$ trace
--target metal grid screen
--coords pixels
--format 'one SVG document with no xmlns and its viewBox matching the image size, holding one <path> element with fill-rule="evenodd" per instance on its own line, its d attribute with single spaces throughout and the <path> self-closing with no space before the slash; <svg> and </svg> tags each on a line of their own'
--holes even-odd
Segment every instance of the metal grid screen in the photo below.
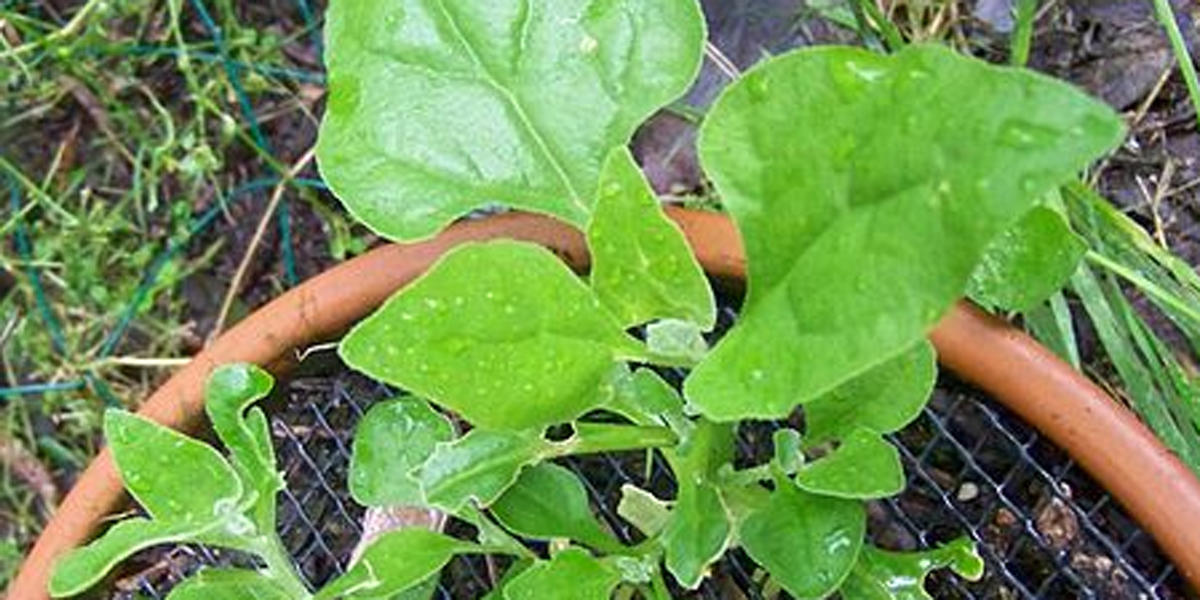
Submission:
<svg viewBox="0 0 1200 600">
<path fill-rule="evenodd" d="M 875 543 L 893 549 L 908 550 L 931 546 L 967 533 L 975 539 L 987 564 L 986 576 L 978 583 L 965 583 L 950 575 L 935 574 L 927 587 L 936 598 L 1189 598 L 1181 578 L 1152 542 L 1093 481 L 1062 453 L 999 406 L 962 384 L 944 376 L 931 402 L 920 419 L 894 437 L 905 463 L 909 484 L 902 496 L 869 504 L 870 534 Z M 280 501 L 280 530 L 304 577 L 318 585 L 341 571 L 361 532 L 362 509 L 347 496 L 346 477 L 354 425 L 372 403 L 391 396 L 394 392 L 338 367 L 325 376 L 296 379 L 287 385 L 288 404 L 273 416 L 273 435 L 289 487 Z M 147 552 L 111 586 L 111 598 L 163 598 L 172 586 L 205 564 L 246 564 L 243 557 L 202 548 L 182 547 Z M 643 454 L 571 460 L 570 465 L 585 478 L 599 515 L 624 539 L 637 537 L 613 512 L 621 484 L 631 482 L 666 496 L 673 492 L 673 482 L 657 460 L 646 482 Z M 748 559 L 736 553 L 715 568 L 713 578 L 691 598 L 759 598 L 762 575 Z M 503 566 L 481 559 L 458 559 L 445 571 L 436 598 L 475 598 L 490 588 Z M 740 452 L 744 461 L 766 450 L 774 424 L 758 423 L 742 427 Z"/>
</svg>

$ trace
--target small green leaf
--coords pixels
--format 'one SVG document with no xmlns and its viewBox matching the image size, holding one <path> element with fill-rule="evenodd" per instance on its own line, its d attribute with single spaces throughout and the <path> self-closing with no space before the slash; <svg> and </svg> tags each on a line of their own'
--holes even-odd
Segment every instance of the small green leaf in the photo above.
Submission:
<svg viewBox="0 0 1200 600">
<path fill-rule="evenodd" d="M 659 319 L 670 318 L 693 323 L 710 330 L 715 322 L 715 303 L 712 291 L 682 232 L 665 214 L 629 151 L 622 145 L 609 154 L 601 175 L 596 206 L 587 230 L 588 242 L 592 256 L 591 284 L 598 298 L 628 327 Z"/>
<path fill-rule="evenodd" d="M 806 48 L 764 61 L 728 88 L 705 119 L 699 144 L 702 161 L 746 242 L 750 288 L 738 322 L 688 378 L 684 396 L 708 418 L 727 421 L 753 417 L 779 418 L 908 349 L 922 339 L 963 292 L 988 243 L 1020 218 L 1041 196 L 1117 144 L 1123 135 L 1122 122 L 1110 108 L 1064 83 L 1030 71 L 997 67 L 936 45 L 910 45 L 890 56 L 847 47 Z M 781 135 L 806 123 L 803 135 Z"/>
<path fill-rule="evenodd" d="M 438 443 L 451 441 L 454 437 L 454 430 L 450 422 L 423 400 L 415 397 L 408 397 L 373 405 L 356 428 L 349 481 L 350 492 L 356 501 L 367 506 L 421 505 L 424 501 L 419 482 L 410 474 L 430 457 Z"/>
<path fill-rule="evenodd" d="M 103 578 L 107 572 L 123 560 L 139 551 L 152 546 L 183 541 L 196 533 L 221 525 L 220 521 L 211 517 L 206 522 L 192 521 L 167 523 L 140 518 L 131 518 L 116 523 L 101 537 L 87 545 L 72 551 L 57 560 L 49 587 L 50 594 L 56 598 L 73 596 L 86 590 Z"/>
<path fill-rule="evenodd" d="M 243 486 L 237 473 L 214 448 L 139 416 L 121 410 L 109 410 L 105 417 L 105 435 L 127 490 L 153 519 L 173 523 L 212 523 L 224 513 L 235 511 L 243 493 Z"/>
<path fill-rule="evenodd" d="M 785 427 L 774 432 L 772 437 L 774 449 L 774 463 L 785 473 L 789 474 L 794 473 L 804 465 L 804 456 L 802 450 L 802 438 L 796 430 Z"/>
<path fill-rule="evenodd" d="M 472 544 L 421 528 L 405 528 L 383 534 L 365 550 L 363 556 L 344 574 L 326 585 L 314 596 L 314 600 L 389 598 L 421 583 L 439 571 L 455 554 L 476 552 L 480 549 Z"/>
<path fill-rule="evenodd" d="M 664 549 L 666 567 L 680 584 L 688 590 L 697 588 L 707 575 L 709 566 L 723 555 L 731 540 L 732 530 L 727 512 L 715 487 L 705 481 L 697 481 L 680 473 L 678 497 L 672 508 L 669 520 L 663 530 L 661 539 Z"/>
<path fill-rule="evenodd" d="M 633 525 L 647 537 L 653 537 L 663 530 L 671 518 L 670 508 L 667 502 L 660 500 L 648 491 L 630 484 L 623 484 L 621 488 L 621 496 L 617 508 L 617 514 Z"/>
<path fill-rule="evenodd" d="M 168 596 L 166 600 L 295 600 L 286 588 L 282 587 L 272 579 L 257 571 L 238 569 L 214 568 L 204 568 L 174 588 Z"/>
<path fill-rule="evenodd" d="M 751 514 L 740 524 L 739 536 L 742 546 L 754 561 L 765 568 L 780 585 L 796 599 L 824 598 L 838 588 L 854 566 L 863 542 L 866 526 L 866 516 L 861 502 L 808 494 L 788 484 L 777 486 L 765 508 Z"/>
<path fill-rule="evenodd" d="M 707 342 L 703 337 L 700 326 L 692 322 L 673 319 L 665 319 L 649 324 L 646 329 L 646 340 L 648 348 L 653 356 L 668 359 L 674 362 L 681 362 L 690 365 L 699 363 L 706 355 L 709 349 Z"/>
<path fill-rule="evenodd" d="M 888 497 L 903 491 L 905 484 L 905 477 L 897 450 L 877 433 L 866 429 L 859 429 L 845 437 L 838 448 L 829 455 L 805 466 L 795 475 L 795 482 L 800 488 L 815 494 L 844 498 L 871 499 Z"/>
<path fill-rule="evenodd" d="M 640 425 L 668 425 L 680 432 L 678 428 L 686 428 L 686 419 L 683 412 L 683 401 L 678 392 L 656 372 L 647 368 L 641 368 L 631 373 L 627 370 L 619 375 L 615 385 L 614 393 L 606 408 L 615 412 Z"/>
<path fill-rule="evenodd" d="M 448 254 L 417 281 L 391 298 L 380 310 L 357 325 L 341 342 L 340 353 L 348 364 L 378 380 L 399 386 L 455 411 L 475 425 L 491 429 L 524 429 L 572 420 L 603 400 L 600 392 L 617 360 L 637 358 L 645 352 L 600 305 L 590 290 L 554 254 L 538 245 L 509 241 L 464 245 Z"/>
<path fill-rule="evenodd" d="M 509 583 L 519 575 L 534 565 L 535 561 L 531 559 L 520 559 L 512 564 L 505 572 L 503 576 L 489 592 L 479 600 L 505 600 L 505 591 Z"/>
<path fill-rule="evenodd" d="M 453 442 L 438 444 L 427 461 L 414 472 L 424 493 L 426 503 L 443 509 L 451 513 L 456 512 L 471 500 L 483 506 L 489 505 L 514 483 L 522 469 L 543 459 L 553 453 L 550 444 L 533 431 L 515 432 L 475 429 Z"/>
<path fill-rule="evenodd" d="M 613 591 L 622 579 L 618 571 L 591 556 L 587 551 L 579 548 L 567 548 L 557 553 L 548 561 L 540 561 L 513 578 L 504 588 L 504 595 L 507 600 L 609 600 Z"/>
<path fill-rule="evenodd" d="M 935 385 L 937 372 L 936 357 L 932 344 L 922 341 L 909 351 L 874 368 L 805 405 L 806 441 L 810 445 L 836 438 L 843 438 L 858 428 L 866 428 L 881 433 L 889 433 L 899 430 L 919 416 Z"/>
<path fill-rule="evenodd" d="M 978 581 L 984 573 L 984 563 L 969 538 L 960 538 L 936 549 L 922 552 L 906 553 L 889 552 L 868 546 L 864 548 L 855 567 L 839 591 L 844 600 L 933 600 L 931 596 L 923 589 L 926 576 L 935 569 L 949 567 L 959 575 L 971 581 Z"/>
<path fill-rule="evenodd" d="M 268 395 L 274 384 L 273 376 L 257 366 L 243 363 L 220 366 L 210 375 L 205 388 L 205 408 L 215 431 L 232 455 L 232 465 L 242 479 L 246 489 L 255 491 L 256 496 L 253 511 L 255 523 L 261 532 L 271 532 L 275 530 L 276 494 L 285 487 L 285 482 L 277 470 L 275 455 L 265 414 L 258 408 L 250 409 L 251 405 Z"/>
<path fill-rule="evenodd" d="M 526 538 L 543 539 L 564 538 L 573 540 L 606 552 L 620 551 L 621 547 L 598 523 L 590 508 L 587 491 L 576 475 L 566 468 L 550 463 L 542 463 L 524 470 L 513 485 L 491 506 L 491 511 L 501 523 L 514 532 Z"/>
<path fill-rule="evenodd" d="M 404 240 L 429 236 L 456 217 L 486 204 L 499 203 L 555 215 L 583 226 L 591 209 L 602 163 L 610 149 L 624 144 L 647 117 L 688 90 L 699 66 L 705 37 L 704 21 L 696 0 L 612 0 L 500 1 L 346 0 L 330 4 L 326 32 L 330 98 L 319 137 L 318 154 L 322 175 L 356 218 L 387 237 Z"/>
<path fill-rule="evenodd" d="M 1024 312 L 1040 304 L 1065 286 L 1077 267 L 1087 248 L 1086 244 L 1074 233 L 1061 215 L 1053 209 L 1039 206 L 1032 209 L 1015 225 L 993 240 L 972 276 L 969 291 L 972 298 L 984 306 L 997 307 L 1007 311 Z"/>
</svg>

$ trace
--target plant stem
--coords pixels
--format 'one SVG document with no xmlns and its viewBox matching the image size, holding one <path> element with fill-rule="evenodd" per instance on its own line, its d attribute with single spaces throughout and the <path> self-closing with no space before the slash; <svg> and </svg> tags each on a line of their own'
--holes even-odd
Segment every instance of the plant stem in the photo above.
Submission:
<svg viewBox="0 0 1200 600">
<path fill-rule="evenodd" d="M 576 436 L 563 443 L 562 455 L 584 454 L 613 452 L 672 446 L 680 442 L 675 433 L 666 427 L 617 425 L 588 423 L 578 423 L 576 427 Z"/>
<path fill-rule="evenodd" d="M 256 542 L 255 553 L 264 561 L 266 568 L 266 575 L 272 579 L 288 591 L 289 598 L 306 599 L 311 597 L 311 593 L 297 571 L 290 555 L 284 547 L 278 535 L 270 534 L 260 537 Z"/>
<path fill-rule="evenodd" d="M 1037 8 L 1038 0 L 1017 0 L 1015 20 L 1016 22 L 1011 40 L 1011 46 L 1010 63 L 1016 66 L 1025 66 L 1029 56 Z"/>
<path fill-rule="evenodd" d="M 1200 79 L 1198 79 L 1196 70 L 1182 33 L 1179 27 L 1169 0 L 1154 0 L 1155 11 L 1159 21 L 1165 29 L 1183 76 L 1194 109 L 1198 127 L 1200 127 Z"/>
</svg>

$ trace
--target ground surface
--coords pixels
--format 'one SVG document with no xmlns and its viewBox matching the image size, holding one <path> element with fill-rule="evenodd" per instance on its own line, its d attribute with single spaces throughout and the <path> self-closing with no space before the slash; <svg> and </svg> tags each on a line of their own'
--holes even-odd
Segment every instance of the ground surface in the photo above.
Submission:
<svg viewBox="0 0 1200 600">
<path fill-rule="evenodd" d="M 0 190 L 6 193 L 0 214 L 0 387 L 63 385 L 66 391 L 0 395 L 0 583 L 99 443 L 99 413 L 107 403 L 134 406 L 183 359 L 203 346 L 220 321 L 225 326 L 299 281 L 376 242 L 370 235 L 350 225 L 334 198 L 319 190 L 293 185 L 281 192 L 284 222 L 270 214 L 262 238 L 254 237 L 280 173 L 288 171 L 310 149 L 324 104 L 318 28 L 323 3 L 304 0 L 101 2 L 9 0 L 0 3 Z M 1182 82 L 1172 72 L 1169 45 L 1144 0 L 1058 0 L 1044 3 L 1037 22 L 1030 64 L 1100 94 L 1128 117 L 1133 135 L 1098 171 L 1097 187 L 1191 265 L 1200 264 L 1200 137 Z M 707 0 L 713 44 L 743 69 L 765 54 L 804 44 L 858 41 L 854 34 L 831 24 L 795 0 Z M 895 21 L 914 39 L 941 39 L 980 56 L 1003 62 L 1007 55 L 1007 3 L 996 0 L 941 2 L 893 2 Z M 661 193 L 703 199 L 705 187 L 695 164 L 692 129 L 685 118 L 664 112 L 638 135 L 634 148 Z M 729 77 L 710 61 L 688 103 L 702 108 Z M 1196 41 L 1195 2 L 1176 2 L 1188 42 Z M 62 37 L 49 33 L 67 26 L 85 3 L 89 17 Z M 317 177 L 309 164 L 300 175 Z"/>
</svg>

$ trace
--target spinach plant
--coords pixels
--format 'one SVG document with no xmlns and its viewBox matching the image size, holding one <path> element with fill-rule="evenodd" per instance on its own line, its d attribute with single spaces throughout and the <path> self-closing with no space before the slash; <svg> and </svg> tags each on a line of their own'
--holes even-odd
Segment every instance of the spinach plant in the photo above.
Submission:
<svg viewBox="0 0 1200 600">
<path fill-rule="evenodd" d="M 372 408 L 358 428 L 349 486 L 365 506 L 430 508 L 475 526 L 476 539 L 458 539 L 424 528 L 402 528 L 380 536 L 345 573 L 317 592 L 298 581 L 274 535 L 274 494 L 280 489 L 262 411 L 246 408 L 270 386 L 266 374 L 244 364 L 219 370 L 209 385 L 209 414 L 231 457 L 124 413 L 110 413 L 106 431 L 126 484 L 149 516 L 122 522 L 60 564 L 52 590 L 57 596 L 79 592 L 128 553 L 154 543 L 191 541 L 244 550 L 262 559 L 259 571 L 204 570 L 170 597 L 387 598 L 425 594 L 442 566 L 458 554 L 497 553 L 514 558 L 491 598 L 668 598 L 673 588 L 696 589 L 725 552 L 739 547 L 762 567 L 772 586 L 799 598 L 922 598 L 924 575 L 946 566 L 971 579 L 980 576 L 983 563 L 965 538 L 925 552 L 893 553 L 867 544 L 864 501 L 897 494 L 906 482 L 897 451 L 885 438 L 917 417 L 935 382 L 935 354 L 924 336 L 964 293 L 996 309 L 1022 311 L 1053 293 L 1072 272 L 1081 252 L 1060 214 L 1052 191 L 1122 139 L 1122 123 L 1109 109 L 1065 84 L 1028 71 L 989 65 L 938 46 L 911 46 L 888 56 L 848 47 L 809 48 L 768 59 L 730 85 L 704 118 L 698 141 L 702 165 L 743 238 L 748 258 L 747 293 L 736 325 L 711 349 L 703 336 L 715 326 L 714 296 L 680 232 L 664 213 L 625 145 L 640 122 L 685 91 L 700 65 L 706 30 L 696 0 L 334 0 L 326 20 L 331 94 L 318 148 L 322 173 L 352 214 L 385 237 L 406 242 L 430 235 L 471 209 L 498 204 L 553 215 L 585 230 L 592 257 L 591 273 L 581 279 L 545 248 L 507 239 L 456 248 L 343 338 L 339 353 L 351 367 L 410 393 Z M 666 463 L 678 484 L 670 499 L 627 484 L 616 511 L 643 534 L 640 542 L 625 544 L 594 516 L 583 482 L 555 459 L 597 452 L 639 452 Z M 745 468 L 733 467 L 735 430 L 742 421 L 785 418 L 802 408 L 805 427 L 777 430 L 771 460 Z M 659 376 L 656 366 L 689 369 L 681 391 Z"/>
</svg>

